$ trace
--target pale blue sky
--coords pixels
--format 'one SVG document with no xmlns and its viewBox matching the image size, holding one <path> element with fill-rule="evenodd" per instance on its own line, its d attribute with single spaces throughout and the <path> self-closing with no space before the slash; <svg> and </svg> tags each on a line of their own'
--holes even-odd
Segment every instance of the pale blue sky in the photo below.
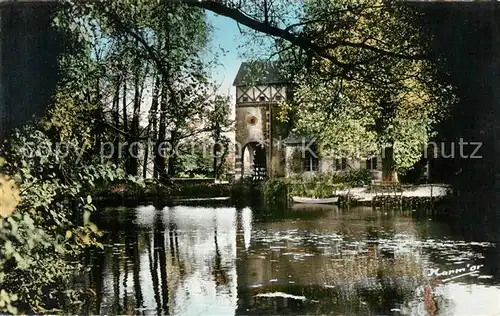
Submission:
<svg viewBox="0 0 500 316">
<path fill-rule="evenodd" d="M 244 61 L 243 54 L 253 59 L 268 58 L 274 46 L 274 42 L 270 37 L 263 34 L 254 34 L 250 37 L 246 37 L 240 33 L 240 27 L 244 32 L 250 30 L 241 24 L 238 28 L 238 24 L 232 19 L 217 15 L 211 12 L 207 12 L 208 19 L 213 28 L 213 32 L 211 37 L 210 50 L 208 50 L 213 52 L 209 54 L 208 59 L 213 58 L 213 53 L 219 51 L 221 47 L 226 53 L 220 55 L 217 59 L 220 65 L 213 70 L 212 79 L 222 84 L 220 88 L 219 92 L 223 94 L 231 94 L 234 98 L 235 90 L 232 84 L 242 61 Z M 289 21 L 296 21 L 296 18 Z"/>
<path fill-rule="evenodd" d="M 216 15 L 208 11 L 208 18 L 213 28 L 211 47 L 212 51 L 219 51 L 219 48 L 223 48 L 226 52 L 225 54 L 221 54 L 217 61 L 221 64 L 214 69 L 212 77 L 214 80 L 222 84 L 220 88 L 220 93 L 234 95 L 234 88 L 232 84 L 242 60 L 240 56 L 241 49 L 239 47 L 243 42 L 236 22 L 228 18 Z"/>
</svg>

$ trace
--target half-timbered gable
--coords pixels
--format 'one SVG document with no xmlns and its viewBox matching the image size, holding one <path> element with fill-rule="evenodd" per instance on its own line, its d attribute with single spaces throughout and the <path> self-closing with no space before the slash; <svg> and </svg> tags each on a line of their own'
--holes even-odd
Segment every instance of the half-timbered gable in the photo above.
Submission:
<svg viewBox="0 0 500 316">
<path fill-rule="evenodd" d="M 245 86 L 240 86 L 236 88 L 236 101 L 237 105 L 246 105 L 265 102 L 281 102 L 287 100 L 287 89 L 286 85 L 275 84 L 273 85 Z"/>
<path fill-rule="evenodd" d="M 246 105 L 274 102 L 281 102 L 287 100 L 287 82 L 283 76 L 278 62 L 243 62 L 238 72 L 233 84 L 236 88 L 236 104 L 245 106 Z"/>
</svg>

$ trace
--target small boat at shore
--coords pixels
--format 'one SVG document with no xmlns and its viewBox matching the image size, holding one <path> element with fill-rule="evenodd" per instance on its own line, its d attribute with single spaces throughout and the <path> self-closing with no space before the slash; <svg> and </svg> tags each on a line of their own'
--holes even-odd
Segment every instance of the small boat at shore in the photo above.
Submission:
<svg viewBox="0 0 500 316">
<path fill-rule="evenodd" d="M 298 212 L 338 212 L 339 210 L 338 206 L 334 204 L 311 204 L 297 203 L 293 203 L 293 205 L 291 205 L 291 210 Z"/>
<path fill-rule="evenodd" d="M 325 198 L 319 198 L 321 199 L 316 198 L 300 197 L 294 197 L 296 196 L 292 197 L 293 202 L 297 203 L 306 204 L 332 204 L 338 202 L 339 197 Z"/>
</svg>

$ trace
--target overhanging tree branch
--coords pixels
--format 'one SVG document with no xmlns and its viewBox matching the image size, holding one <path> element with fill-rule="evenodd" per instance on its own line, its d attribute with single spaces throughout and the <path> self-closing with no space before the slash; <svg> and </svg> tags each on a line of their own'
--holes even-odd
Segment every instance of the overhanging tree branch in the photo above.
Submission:
<svg viewBox="0 0 500 316">
<path fill-rule="evenodd" d="M 239 9 L 233 8 L 221 3 L 220 1 L 207 1 L 185 0 L 174 0 L 174 1 L 195 7 L 201 8 L 232 19 L 239 23 L 259 32 L 284 39 L 297 46 L 310 50 L 319 56 L 329 60 L 336 65 L 340 67 L 351 67 L 351 65 L 341 62 L 334 56 L 330 55 L 325 49 L 317 45 L 309 39 L 286 30 L 252 18 L 242 13 Z"/>
<path fill-rule="evenodd" d="M 311 37 L 292 32 L 292 28 L 306 22 L 295 24 L 290 27 L 282 28 L 272 25 L 266 20 L 260 21 L 245 14 L 237 7 L 230 5 L 230 1 L 204 0 L 172 0 L 172 1 L 185 4 L 189 6 L 201 8 L 232 19 L 238 23 L 256 31 L 286 40 L 292 44 L 314 53 L 315 55 L 328 60 L 337 66 L 348 70 L 352 70 L 357 67 L 359 63 L 354 64 L 341 61 L 332 53 L 332 49 L 343 47 L 351 47 L 371 51 L 380 55 L 390 57 L 419 60 L 428 58 L 422 54 L 407 54 L 400 52 L 395 52 L 363 43 L 348 42 L 344 40 L 322 45 L 317 44 Z M 318 23 L 321 21 L 317 20 L 312 22 Z"/>
</svg>

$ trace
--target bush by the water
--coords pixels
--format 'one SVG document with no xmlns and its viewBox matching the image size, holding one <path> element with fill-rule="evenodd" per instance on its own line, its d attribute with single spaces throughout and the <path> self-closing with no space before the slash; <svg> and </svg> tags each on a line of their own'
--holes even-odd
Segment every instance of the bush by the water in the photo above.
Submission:
<svg viewBox="0 0 500 316">
<path fill-rule="evenodd" d="M 305 176 L 299 175 L 288 178 L 281 178 L 271 179 L 267 181 L 264 187 L 264 194 L 266 201 L 275 202 L 279 199 L 287 198 L 291 196 L 300 196 L 322 198 L 331 197 L 337 191 L 352 187 L 361 186 L 371 183 L 371 175 L 369 170 L 351 170 L 325 174 L 319 174 L 312 176 Z"/>
<path fill-rule="evenodd" d="M 4 154 L 0 161 L 0 313 L 14 314 L 19 313 L 57 313 L 64 303 L 79 304 L 79 296 L 85 293 L 76 290 L 68 291 L 66 287 L 74 272 L 80 270 L 80 264 L 75 264 L 74 259 L 83 254 L 84 250 L 102 246 L 99 241 L 102 233 L 90 220 L 91 213 L 96 210 L 92 196 L 97 188 L 109 186 L 116 180 L 125 182 L 125 172 L 116 165 L 109 163 L 97 164 L 85 159 L 79 160 L 78 142 L 64 153 L 48 136 L 47 132 L 37 127 L 28 126 L 21 131 L 17 131 L 0 150 Z"/>
<path fill-rule="evenodd" d="M 447 199 L 444 197 L 430 197 L 410 196 L 378 195 L 373 198 L 372 205 L 379 207 L 390 207 L 399 206 L 404 208 L 419 209 L 432 209 L 436 203 L 441 203 Z"/>
<path fill-rule="evenodd" d="M 257 182 L 247 178 L 245 178 L 238 181 L 232 185 L 231 190 L 231 198 L 234 203 L 239 207 L 250 206 L 261 206 L 262 202 L 262 198 L 265 185 L 258 181 Z"/>
<path fill-rule="evenodd" d="M 282 203 L 287 201 L 288 197 L 289 181 L 284 178 L 276 178 L 274 179 L 270 179 L 265 183 L 263 191 L 264 195 L 264 199 L 267 203 L 276 204 Z"/>
<path fill-rule="evenodd" d="M 117 184 L 106 189 L 98 193 L 97 196 L 101 197 L 116 198 L 128 198 L 128 197 L 140 200 L 144 199 L 163 198 L 161 199 L 176 198 L 200 198 L 223 197 L 231 196 L 231 187 L 229 184 L 211 183 L 194 183 L 187 181 L 174 181 L 169 184 L 163 184 L 156 182 L 149 183 L 144 186 L 129 182 Z"/>
</svg>

